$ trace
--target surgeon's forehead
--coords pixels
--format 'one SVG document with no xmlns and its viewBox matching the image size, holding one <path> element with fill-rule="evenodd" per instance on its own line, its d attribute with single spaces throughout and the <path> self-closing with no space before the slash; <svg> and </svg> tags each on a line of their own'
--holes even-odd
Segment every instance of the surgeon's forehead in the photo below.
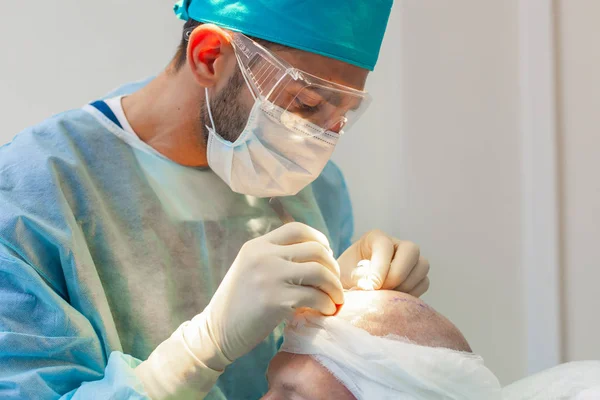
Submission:
<svg viewBox="0 0 600 400">
<path fill-rule="evenodd" d="M 279 57 L 283 59 L 294 67 L 328 81 L 350 87 L 361 91 L 365 89 L 366 82 L 369 72 L 368 70 L 334 59 L 317 54 L 294 49 L 289 50 L 285 49 L 280 49 L 273 52 Z"/>
</svg>

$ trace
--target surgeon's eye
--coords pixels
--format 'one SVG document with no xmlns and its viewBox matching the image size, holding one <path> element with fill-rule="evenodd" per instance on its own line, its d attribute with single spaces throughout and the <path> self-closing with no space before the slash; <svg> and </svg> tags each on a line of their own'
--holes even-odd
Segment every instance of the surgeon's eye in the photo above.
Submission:
<svg viewBox="0 0 600 400">
<path fill-rule="evenodd" d="M 313 104 L 307 103 L 303 101 L 298 97 L 297 96 L 294 100 L 294 105 L 300 110 L 307 113 L 314 113 L 320 110 L 320 103 Z"/>
</svg>

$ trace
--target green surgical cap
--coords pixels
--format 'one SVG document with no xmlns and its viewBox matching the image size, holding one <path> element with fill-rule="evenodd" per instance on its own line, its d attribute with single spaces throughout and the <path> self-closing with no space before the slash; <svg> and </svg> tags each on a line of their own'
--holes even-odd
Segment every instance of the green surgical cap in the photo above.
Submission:
<svg viewBox="0 0 600 400">
<path fill-rule="evenodd" d="M 175 12 L 179 18 L 184 20 L 193 19 L 199 22 L 211 23 L 230 30 L 241 32 L 247 35 L 340 60 L 373 71 L 377 61 L 392 6 L 394 0 L 211 0 L 181 0 L 175 6 Z"/>
</svg>

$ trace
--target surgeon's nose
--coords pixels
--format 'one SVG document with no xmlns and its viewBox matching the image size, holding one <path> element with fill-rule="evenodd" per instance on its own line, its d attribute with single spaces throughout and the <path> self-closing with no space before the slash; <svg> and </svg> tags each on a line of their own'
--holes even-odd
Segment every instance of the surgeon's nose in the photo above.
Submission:
<svg viewBox="0 0 600 400">
<path fill-rule="evenodd" d="M 340 124 L 338 124 L 329 130 L 332 132 L 338 134 L 342 131 L 342 125 Z"/>
<path fill-rule="evenodd" d="M 344 117 L 341 119 L 327 130 L 339 134 L 341 134 L 347 122 L 348 121 L 346 117 Z"/>
<path fill-rule="evenodd" d="M 340 121 L 331 127 L 329 130 L 330 131 L 334 133 L 340 134 L 342 132 L 344 125 L 344 123 Z"/>
</svg>

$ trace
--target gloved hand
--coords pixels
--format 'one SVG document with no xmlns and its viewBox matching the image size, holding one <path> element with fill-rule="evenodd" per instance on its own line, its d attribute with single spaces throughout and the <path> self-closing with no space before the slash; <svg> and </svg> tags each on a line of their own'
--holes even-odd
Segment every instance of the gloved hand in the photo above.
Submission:
<svg viewBox="0 0 600 400">
<path fill-rule="evenodd" d="M 158 347 L 135 371 L 153 399 L 180 398 L 193 389 L 193 396 L 200 398 L 208 392 L 227 365 L 250 351 L 263 340 L 285 319 L 292 316 L 298 308 L 311 308 L 325 315 L 334 315 L 337 309 L 336 305 L 343 304 L 343 289 L 341 284 L 339 267 L 333 255 L 325 235 L 305 225 L 298 223 L 290 223 L 264 236 L 247 242 L 242 248 L 230 269 L 206 309 L 191 321 L 182 325 L 174 335 Z"/>
<path fill-rule="evenodd" d="M 407 293 L 419 298 L 427 291 L 430 283 L 428 275 L 430 268 L 429 262 L 420 255 L 420 249 L 416 244 L 391 237 L 380 231 L 376 230 L 368 233 L 350 247 L 338 260 L 340 266 L 342 283 L 345 289 L 357 288 L 365 290 L 395 290 Z"/>
<path fill-rule="evenodd" d="M 344 299 L 338 263 L 333 256 L 325 235 L 305 225 L 298 223 L 290 223 L 264 236 L 249 242 L 244 246 L 200 319 L 204 319 L 216 345 L 228 359 L 232 361 L 245 354 L 257 345 L 287 317 L 292 317 L 297 308 L 311 308 L 325 315 L 333 315 L 336 311 L 336 304 L 343 304 Z M 222 368 L 225 366 L 216 364 L 215 368 Z"/>
</svg>

